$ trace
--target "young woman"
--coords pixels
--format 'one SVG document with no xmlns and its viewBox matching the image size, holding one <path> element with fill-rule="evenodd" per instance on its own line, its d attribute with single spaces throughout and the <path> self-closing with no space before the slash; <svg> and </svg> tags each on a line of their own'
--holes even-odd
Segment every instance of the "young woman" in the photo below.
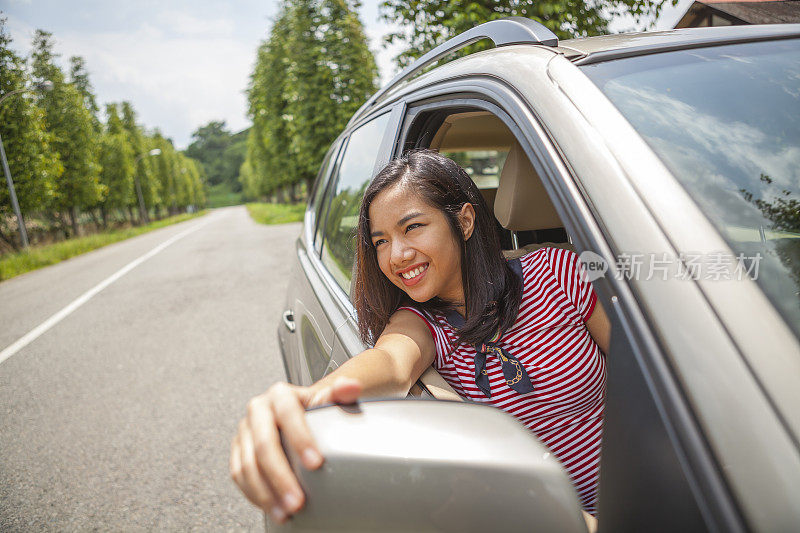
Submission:
<svg viewBox="0 0 800 533">
<path fill-rule="evenodd" d="M 282 450 L 279 430 L 308 469 L 316 469 L 324 462 L 312 439 L 304 418 L 304 409 L 329 402 L 351 403 L 361 396 L 404 396 L 431 363 L 460 395 L 474 401 L 493 404 L 520 419 L 562 461 L 578 491 L 584 508 L 594 515 L 605 385 L 604 353 L 608 348 L 610 325 L 588 282 L 581 277 L 575 253 L 555 248 L 542 248 L 510 262 L 503 258 L 492 214 L 472 180 L 455 162 L 430 150 L 415 150 L 391 162 L 374 178 L 363 198 L 358 227 L 353 299 L 359 318 L 360 333 L 365 344 L 375 344 L 309 388 L 280 383 L 251 400 L 232 445 L 230 465 L 232 477 L 248 499 L 281 523 L 302 507 L 305 498 Z"/>
</svg>

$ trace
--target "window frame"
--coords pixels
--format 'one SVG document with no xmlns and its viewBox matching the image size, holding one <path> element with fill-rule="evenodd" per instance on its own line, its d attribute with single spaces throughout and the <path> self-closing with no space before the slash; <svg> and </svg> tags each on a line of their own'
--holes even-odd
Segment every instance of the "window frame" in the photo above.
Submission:
<svg viewBox="0 0 800 533">
<path fill-rule="evenodd" d="M 340 136 L 332 142 L 324 158 L 308 200 L 304 222 L 305 241 L 308 249 L 313 248 L 318 230 L 320 215 L 322 211 L 321 207 L 325 204 L 326 193 L 331 177 L 338 161 L 338 157 L 342 150 L 343 140 Z"/>
</svg>

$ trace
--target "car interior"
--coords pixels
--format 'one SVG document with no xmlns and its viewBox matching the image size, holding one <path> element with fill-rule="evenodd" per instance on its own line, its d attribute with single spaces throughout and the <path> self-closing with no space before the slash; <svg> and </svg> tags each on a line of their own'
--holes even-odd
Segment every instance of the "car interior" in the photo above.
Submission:
<svg viewBox="0 0 800 533">
<path fill-rule="evenodd" d="M 513 258 L 544 246 L 551 246 L 573 249 L 568 235 L 542 183 L 524 151 L 509 129 L 498 117 L 487 111 L 466 111 L 452 114 L 446 117 L 434 135 L 428 147 L 436 150 L 461 164 L 479 187 L 489 208 L 493 210 L 501 232 L 501 239 L 507 257 Z M 495 163 L 489 166 L 483 162 L 487 159 Z"/>
</svg>

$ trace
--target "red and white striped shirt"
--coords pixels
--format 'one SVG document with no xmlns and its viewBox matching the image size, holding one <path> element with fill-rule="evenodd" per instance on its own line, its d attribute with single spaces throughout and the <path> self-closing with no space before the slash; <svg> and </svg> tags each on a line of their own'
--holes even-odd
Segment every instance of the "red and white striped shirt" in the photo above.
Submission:
<svg viewBox="0 0 800 533">
<path fill-rule="evenodd" d="M 498 342 L 521 362 L 526 369 L 534 387 L 533 393 L 522 395 L 506 385 L 499 360 L 489 356 L 485 364 L 493 397 L 487 398 L 475 383 L 475 347 L 464 344 L 456 347 L 457 334 L 443 316 L 434 316 L 410 307 L 401 307 L 416 313 L 428 323 L 436 345 L 435 367 L 449 384 L 463 397 L 473 401 L 493 405 L 515 416 L 545 444 L 563 464 L 571 478 L 586 511 L 595 514 L 606 378 L 604 356 L 584 325 L 594 310 L 596 297 L 590 283 L 581 278 L 577 256 L 571 251 L 553 248 L 541 248 L 521 257 L 524 286 L 517 320 Z"/>
</svg>

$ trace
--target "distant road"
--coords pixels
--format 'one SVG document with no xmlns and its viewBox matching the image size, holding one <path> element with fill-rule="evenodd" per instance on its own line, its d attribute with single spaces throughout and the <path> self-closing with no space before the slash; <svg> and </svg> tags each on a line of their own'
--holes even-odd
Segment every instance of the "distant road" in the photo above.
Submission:
<svg viewBox="0 0 800 533">
<path fill-rule="evenodd" d="M 243 206 L 216 210 L 205 216 L 117 243 L 47 268 L 0 283 L 0 350 L 5 350 L 37 327 L 40 334 L 0 362 L 0 531 L 79 530 L 263 530 L 262 515 L 239 495 L 228 474 L 229 444 L 248 399 L 284 376 L 276 335 L 299 223 L 268 227 L 252 222 Z M 59 322 L 46 320 L 65 309 Z"/>
</svg>

